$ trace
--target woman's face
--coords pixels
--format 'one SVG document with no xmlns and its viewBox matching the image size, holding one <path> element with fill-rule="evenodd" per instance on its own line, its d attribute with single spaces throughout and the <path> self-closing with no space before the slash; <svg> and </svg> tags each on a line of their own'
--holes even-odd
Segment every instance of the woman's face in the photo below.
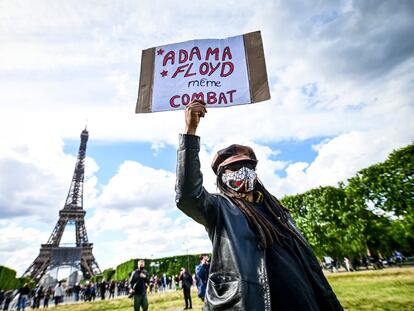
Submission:
<svg viewBox="0 0 414 311">
<path fill-rule="evenodd" d="M 221 177 L 223 183 L 228 187 L 233 190 L 237 192 L 243 193 L 247 193 L 253 191 L 256 183 L 257 175 L 255 171 L 255 166 L 252 162 L 244 161 L 236 162 L 229 165 L 224 168 L 224 172 Z"/>
</svg>

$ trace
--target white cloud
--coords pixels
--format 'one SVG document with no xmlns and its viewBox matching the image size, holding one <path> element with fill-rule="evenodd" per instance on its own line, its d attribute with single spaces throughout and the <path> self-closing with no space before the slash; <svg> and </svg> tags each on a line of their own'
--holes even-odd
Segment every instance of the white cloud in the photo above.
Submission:
<svg viewBox="0 0 414 311">
<path fill-rule="evenodd" d="M 9 73 L 0 85 L 3 103 L 9 102 L 8 109 L 10 114 L 2 123 L 10 129 L 23 124 L 38 124 L 41 119 L 63 137 L 73 137 L 82 122 L 87 118 L 96 139 L 153 141 L 176 144 L 176 134 L 183 129 L 182 113 L 162 113 L 147 115 L 134 115 L 137 88 L 140 50 L 154 45 L 200 37 L 220 37 L 258 29 L 262 29 L 269 76 L 272 83 L 272 101 L 245 107 L 211 110 L 200 128 L 200 132 L 210 147 L 219 144 L 222 136 L 268 141 L 292 138 L 303 139 L 320 135 L 335 136 L 351 130 L 359 130 L 374 126 L 377 119 L 387 117 L 377 112 L 387 108 L 398 113 L 391 123 L 408 122 L 407 112 L 412 112 L 411 90 L 413 50 L 409 39 L 401 46 L 401 38 L 410 34 L 414 26 L 408 14 L 412 8 L 408 3 L 363 6 L 349 1 L 339 5 L 326 2 L 311 5 L 265 1 L 253 8 L 248 1 L 240 2 L 229 11 L 214 3 L 207 5 L 199 2 L 159 3 L 167 11 L 159 12 L 152 3 L 144 2 L 138 7 L 132 2 L 123 0 L 122 4 L 82 3 L 59 5 L 46 2 L 31 9 L 19 2 L 4 4 L 2 24 L 3 38 L 2 51 L 6 54 L 0 67 Z M 202 29 L 193 26 L 193 19 L 181 17 L 202 9 L 204 13 L 197 22 L 203 25 Z M 391 101 L 384 99 L 384 93 L 402 88 L 400 93 L 394 93 Z M 410 100 L 407 111 L 400 113 L 404 100 Z M 305 91 L 310 86 L 316 86 L 313 96 Z M 181 14 L 167 14 L 169 7 Z M 35 118 L 22 116 L 22 109 Z M 219 127 L 221 135 L 211 136 Z M 151 12 L 162 18 L 153 19 Z M 224 34 L 222 24 L 228 25 Z M 45 15 L 52 17 L 44 20 Z"/>
<path fill-rule="evenodd" d="M 0 217 L 5 221 L 13 221 L 14 225 L 5 224 L 1 230 L 13 242 L 12 232 L 28 234 L 40 238 L 32 246 L 16 243 L 16 251 L 1 249 L 0 258 L 18 258 L 4 262 L 14 267 L 20 267 L 19 260 L 26 256 L 27 265 L 38 253 L 33 246 L 46 239 L 41 231 L 22 224 L 22 219 L 55 222 L 67 193 L 76 158 L 63 152 L 63 139 L 76 137 L 87 119 L 92 139 L 108 143 L 116 141 L 143 141 L 151 143 L 154 154 L 177 144 L 177 134 L 184 129 L 183 111 L 140 115 L 134 115 L 139 72 L 140 51 L 148 47 L 197 38 L 225 37 L 255 30 L 262 30 L 272 100 L 263 103 L 223 109 L 210 109 L 198 128 L 203 146 L 200 155 L 206 188 L 213 193 L 215 177 L 210 167 L 212 156 L 219 149 L 233 143 L 247 144 L 253 146 L 259 159 L 258 172 L 265 185 L 277 196 L 302 192 L 320 185 L 333 185 L 352 176 L 357 170 L 384 159 L 389 152 L 412 142 L 414 130 L 412 118 L 414 111 L 414 42 L 411 37 L 414 30 L 413 5 L 410 1 L 388 2 L 362 2 L 346 1 L 339 4 L 328 1 L 316 3 L 263 1 L 253 7 L 250 1 L 240 1 L 226 8 L 220 3 L 193 1 L 169 2 L 165 1 L 135 2 L 127 0 L 105 4 L 100 1 L 73 1 L 69 3 L 44 1 L 31 5 L 24 1 L 0 1 Z M 86 164 L 85 208 L 89 208 L 87 226 L 95 244 L 96 258 L 106 258 L 108 248 L 112 254 L 102 265 L 113 265 L 133 257 L 146 257 L 157 254 L 173 254 L 182 249 L 183 240 L 188 239 L 192 250 L 208 248 L 209 243 L 202 228 L 184 216 L 178 218 L 174 213 L 174 173 L 130 161 L 124 162 L 106 185 L 100 185 L 96 175 L 99 166 L 89 157 Z M 330 137 L 313 148 L 318 154 L 313 163 L 285 161 L 278 161 L 278 150 L 272 150 L 267 143 L 285 140 L 299 140 L 318 137 Z M 115 239 L 106 241 L 99 238 L 112 233 Z M 285 170 L 286 177 L 277 174 Z M 120 231 L 124 239 L 117 239 Z"/>
<path fill-rule="evenodd" d="M 151 147 L 151 148 L 153 151 L 153 155 L 156 156 L 157 156 L 162 149 L 165 149 L 166 146 L 164 142 L 154 142 Z"/>
<path fill-rule="evenodd" d="M 378 136 L 377 131 L 357 132 L 351 132 L 340 136 L 333 139 L 321 147 L 317 157 L 313 163 L 306 170 L 307 174 L 314 184 L 328 185 L 332 185 L 338 182 L 354 176 L 357 171 L 374 163 L 384 161 L 394 148 L 410 143 L 410 135 L 402 136 L 394 130 L 390 130 Z"/>
<path fill-rule="evenodd" d="M 144 208 L 137 208 L 130 210 L 103 210 L 97 211 L 93 217 L 87 221 L 88 230 L 93 233 L 92 236 L 94 243 L 94 252 L 100 266 L 104 269 L 110 267 L 114 267 L 123 262 L 133 258 L 157 258 L 186 253 L 188 247 L 189 253 L 211 252 L 211 243 L 203 226 L 196 223 L 187 217 L 177 217 L 177 213 Z"/>
<path fill-rule="evenodd" d="M 182 244 L 187 241 L 189 250 L 193 253 L 210 251 L 211 245 L 204 228 L 187 217 L 181 215 L 175 205 L 175 174 L 145 166 L 137 162 L 125 161 L 119 168 L 117 174 L 110 179 L 107 185 L 103 187 L 102 192 L 95 202 L 94 213 L 87 221 L 87 227 L 91 235 L 91 239 L 95 244 L 96 256 L 100 261 L 101 267 L 113 267 L 122 262 L 134 258 L 157 258 L 182 253 Z M 105 249 L 111 249 L 111 255 L 105 254 Z M 113 238 L 108 241 L 104 240 L 108 235 Z"/>
<path fill-rule="evenodd" d="M 0 180 L 0 193 L 1 217 L 30 217 L 34 216 L 43 221 L 50 221 L 64 205 L 77 158 L 63 153 L 63 141 L 52 134 L 43 133 L 39 134 L 35 129 L 24 133 L 15 133 L 3 132 L 0 136 L 4 144 L 0 149 L 0 169 L 2 178 Z M 85 187 L 89 192 L 84 197 L 89 198 L 93 197 L 94 193 L 91 189 L 97 181 L 92 176 L 98 168 L 95 162 L 87 157 L 86 162 L 87 168 L 86 172 Z"/>
<path fill-rule="evenodd" d="M 346 180 L 354 176 L 358 171 L 375 163 L 384 161 L 393 150 L 410 143 L 410 134 L 400 135 L 399 129 L 389 129 L 380 135 L 375 131 L 368 131 L 364 132 L 358 131 L 349 132 L 324 142 L 318 146 L 317 150 L 318 154 L 312 163 L 298 162 L 287 165 L 285 178 L 278 178 L 272 175 L 268 180 L 268 185 L 279 191 L 279 196 L 283 195 L 300 193 L 319 186 L 324 186 L 328 185 L 335 186 L 341 181 L 346 182 Z"/>
<path fill-rule="evenodd" d="M 34 260 L 38 253 L 40 247 L 39 242 L 46 242 L 48 236 L 48 232 L 42 232 L 36 229 L 28 227 L 24 227 L 15 222 L 3 222 L 0 226 L 0 263 L 17 271 L 17 277 L 20 277 Z"/>
<path fill-rule="evenodd" d="M 98 199 L 96 204 L 98 208 L 126 210 L 140 207 L 145 208 L 170 210 L 174 203 L 174 195 L 175 175 L 167 171 L 144 166 L 137 162 L 130 161 L 126 161 L 120 166 L 118 171 L 103 188 L 102 193 Z"/>
</svg>

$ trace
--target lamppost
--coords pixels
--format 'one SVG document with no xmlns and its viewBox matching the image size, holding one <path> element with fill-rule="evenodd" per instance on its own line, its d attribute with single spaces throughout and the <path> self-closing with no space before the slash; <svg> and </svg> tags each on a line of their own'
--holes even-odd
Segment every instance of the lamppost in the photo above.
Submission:
<svg viewBox="0 0 414 311">
<path fill-rule="evenodd" d="M 154 254 L 152 254 L 150 255 L 151 259 L 150 263 L 149 265 L 151 270 L 150 271 L 151 275 L 155 274 L 154 273 Z"/>
<path fill-rule="evenodd" d="M 184 248 L 186 249 L 187 257 L 187 272 L 190 273 L 189 264 L 189 243 L 188 241 L 184 241 L 183 244 Z"/>
</svg>

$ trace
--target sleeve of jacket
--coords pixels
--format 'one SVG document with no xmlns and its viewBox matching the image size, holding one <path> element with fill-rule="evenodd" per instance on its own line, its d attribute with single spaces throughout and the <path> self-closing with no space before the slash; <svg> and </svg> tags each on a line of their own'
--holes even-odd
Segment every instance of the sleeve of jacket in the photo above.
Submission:
<svg viewBox="0 0 414 311">
<path fill-rule="evenodd" d="M 135 287 L 136 279 L 135 274 L 136 276 L 135 271 L 135 269 L 131 274 L 130 278 L 129 279 L 129 283 L 132 289 L 133 288 Z"/>
<path fill-rule="evenodd" d="M 200 148 L 200 137 L 193 135 L 180 134 L 179 141 L 179 147 L 177 153 L 177 165 L 176 196 L 176 201 L 177 207 L 190 217 L 207 228 L 210 228 L 214 225 L 217 214 L 217 206 L 216 202 L 217 198 L 206 191 L 203 186 L 203 177 L 200 168 L 199 154 Z"/>
</svg>

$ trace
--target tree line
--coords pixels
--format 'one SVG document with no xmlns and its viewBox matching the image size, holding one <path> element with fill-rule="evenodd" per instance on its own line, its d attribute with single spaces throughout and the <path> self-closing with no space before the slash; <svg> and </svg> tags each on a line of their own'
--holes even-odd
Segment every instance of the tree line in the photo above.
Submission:
<svg viewBox="0 0 414 311">
<path fill-rule="evenodd" d="M 316 254 L 320 258 L 327 256 L 342 258 L 346 256 L 351 257 L 359 257 L 367 254 L 386 255 L 398 250 L 407 256 L 413 254 L 414 246 L 414 142 L 406 147 L 393 151 L 384 162 L 378 163 L 361 170 L 353 177 L 344 182 L 340 182 L 337 187 L 329 186 L 315 188 L 301 194 L 286 196 L 281 199 L 282 204 L 289 209 L 297 225 L 312 246 Z"/>
<path fill-rule="evenodd" d="M 96 282 L 116 280 L 117 281 L 121 281 L 128 280 L 132 273 L 137 267 L 137 260 L 142 259 L 145 261 L 145 268 L 149 273 L 151 275 L 156 275 L 160 276 L 164 273 L 169 276 L 178 275 L 181 268 L 184 267 L 190 271 L 190 273 L 194 273 L 195 266 L 199 264 L 199 258 L 200 254 L 191 254 L 187 255 L 173 256 L 155 259 L 150 259 L 141 258 L 131 259 L 116 266 L 116 268 L 109 268 L 103 271 L 103 272 L 92 277 L 92 281 Z"/>
<path fill-rule="evenodd" d="M 29 284 L 29 286 L 33 287 L 35 286 L 35 282 L 29 278 L 27 277 L 23 277 L 17 278 L 16 275 L 16 271 L 12 269 L 5 266 L 0 265 L 0 290 L 6 290 L 20 288 L 25 284 Z"/>
</svg>

